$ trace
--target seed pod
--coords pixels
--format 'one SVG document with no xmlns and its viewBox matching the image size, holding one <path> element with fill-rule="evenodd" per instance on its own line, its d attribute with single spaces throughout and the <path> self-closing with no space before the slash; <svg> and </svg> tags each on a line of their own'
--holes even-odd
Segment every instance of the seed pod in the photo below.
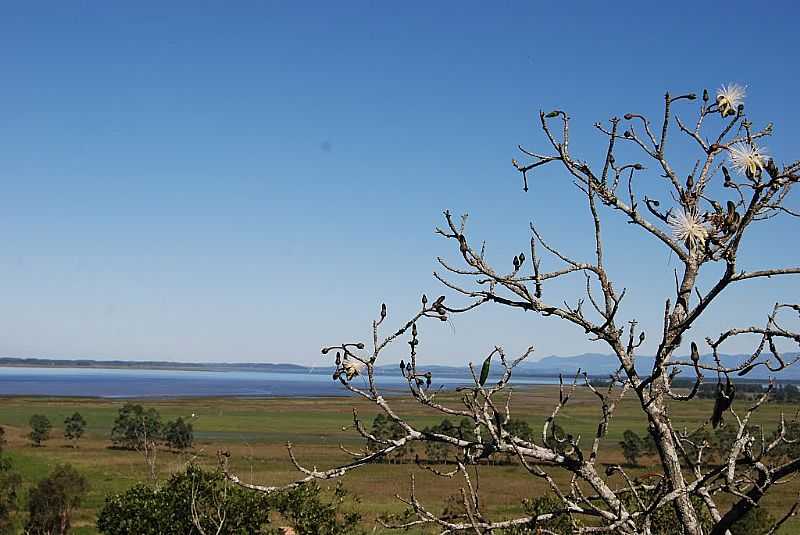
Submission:
<svg viewBox="0 0 800 535">
<path fill-rule="evenodd" d="M 691 345 L 691 360 L 696 363 L 699 361 L 700 357 L 696 342 L 692 342 Z"/>
<path fill-rule="evenodd" d="M 546 118 L 554 118 L 558 116 L 559 115 L 559 111 L 557 110 L 553 110 L 545 115 Z"/>
<path fill-rule="evenodd" d="M 524 253 L 521 252 L 519 256 L 519 261 L 521 266 L 523 264 L 525 260 L 525 256 Z"/>
<path fill-rule="evenodd" d="M 726 379 L 726 384 L 724 387 L 721 382 L 718 382 L 717 389 L 717 394 L 711 419 L 712 427 L 715 428 L 719 427 L 723 422 L 723 413 L 728 410 L 732 404 L 735 396 L 735 387 L 728 377 Z"/>
<path fill-rule="evenodd" d="M 732 180 L 729 172 L 727 168 L 723 164 L 722 169 L 724 177 L 724 184 L 725 186 L 729 186 L 731 184 Z"/>
<path fill-rule="evenodd" d="M 756 366 L 756 364 L 750 364 L 737 373 L 738 376 L 744 376 L 754 369 Z"/>
<path fill-rule="evenodd" d="M 385 303 L 383 303 L 382 302 L 380 315 L 382 319 L 386 317 L 387 313 L 387 308 Z"/>
<path fill-rule="evenodd" d="M 428 300 L 427 296 L 424 293 L 422 296 L 422 302 L 423 306 L 427 304 Z"/>
<path fill-rule="evenodd" d="M 686 185 L 687 190 L 689 190 L 693 189 L 694 185 L 694 179 L 692 175 L 691 174 L 687 176 Z"/>
<path fill-rule="evenodd" d="M 364 343 L 363 343 L 360 342 L 356 344 L 357 349 L 361 350 L 364 349 L 365 346 Z"/>
<path fill-rule="evenodd" d="M 488 378 L 491 362 L 491 355 L 486 358 L 482 366 L 482 367 L 479 379 L 479 386 L 483 386 Z"/>
<path fill-rule="evenodd" d="M 631 120 L 633 118 L 633 114 L 629 113 L 627 113 L 624 115 L 624 119 L 627 120 Z"/>
<path fill-rule="evenodd" d="M 709 94 L 707 89 L 704 89 L 703 92 L 703 97 L 702 97 L 704 102 L 708 102 L 709 98 Z"/>
<path fill-rule="evenodd" d="M 637 163 L 632 166 L 634 170 L 640 171 L 644 169 L 644 167 L 642 164 L 638 163 Z"/>
<path fill-rule="evenodd" d="M 515 255 L 512 262 L 515 270 L 518 270 L 520 266 L 519 258 L 516 256 Z"/>
<path fill-rule="evenodd" d="M 766 167 L 767 171 L 771 178 L 775 179 L 776 178 L 780 175 L 780 173 L 776 165 L 772 159 L 768 159 Z"/>
<path fill-rule="evenodd" d="M 645 338 L 645 333 L 643 332 L 641 332 L 639 338 L 639 342 L 640 344 L 644 342 Z"/>
</svg>

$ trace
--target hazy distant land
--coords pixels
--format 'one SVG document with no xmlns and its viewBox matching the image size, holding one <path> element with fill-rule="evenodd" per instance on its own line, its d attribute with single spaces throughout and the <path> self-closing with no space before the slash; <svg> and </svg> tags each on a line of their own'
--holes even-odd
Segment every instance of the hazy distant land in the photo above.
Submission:
<svg viewBox="0 0 800 535">
<path fill-rule="evenodd" d="M 154 370 L 176 370 L 191 371 L 295 373 L 302 374 L 329 374 L 333 368 L 329 360 L 321 360 L 317 366 L 308 366 L 286 363 L 210 362 L 143 361 L 82 359 L 0 357 L 0 367 L 64 368 Z M 594 377 L 604 377 L 616 371 L 619 365 L 616 357 L 610 355 L 588 353 L 575 356 L 550 356 L 521 364 L 514 372 L 517 377 L 557 377 L 561 374 L 568 375 L 575 374 L 579 369 Z M 430 364 L 421 366 L 435 374 L 448 377 L 470 377 L 466 358 L 461 366 Z M 777 378 L 783 381 L 800 381 L 800 367 L 789 367 L 781 371 Z M 741 380 L 767 380 L 771 375 L 765 367 L 759 366 Z M 740 362 L 750 355 L 721 355 L 722 364 Z M 641 369 L 651 369 L 653 356 L 637 356 L 637 363 Z M 394 362 L 375 368 L 378 374 L 394 373 L 398 368 Z M 799 353 L 787 353 L 782 356 L 788 361 L 798 357 Z M 709 364 L 713 363 L 712 355 L 702 355 L 701 360 Z"/>
</svg>

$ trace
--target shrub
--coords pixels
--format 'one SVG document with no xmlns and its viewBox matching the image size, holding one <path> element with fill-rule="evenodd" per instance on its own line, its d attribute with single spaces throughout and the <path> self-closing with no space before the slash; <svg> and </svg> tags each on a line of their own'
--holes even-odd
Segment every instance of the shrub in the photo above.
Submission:
<svg viewBox="0 0 800 535">
<path fill-rule="evenodd" d="M 333 500 L 326 501 L 320 488 L 312 483 L 292 490 L 273 494 L 252 493 L 233 485 L 219 471 L 208 471 L 190 464 L 185 471 L 174 475 L 161 487 L 151 487 L 140 484 L 123 493 L 108 498 L 97 519 L 97 530 L 106 535 L 195 535 L 199 533 L 223 533 L 233 535 L 249 535 L 274 532 L 278 534 L 278 529 L 270 529 L 270 514 L 279 513 L 298 535 L 343 535 L 357 533 L 360 514 L 343 509 L 348 494 L 339 487 L 333 492 Z"/>
<path fill-rule="evenodd" d="M 180 416 L 176 420 L 168 422 L 164 427 L 163 434 L 165 444 L 172 449 L 181 450 L 190 449 L 193 444 L 193 429 L 192 424 L 185 421 Z"/>
<path fill-rule="evenodd" d="M 41 446 L 42 443 L 50 438 L 50 433 L 52 426 L 48 418 L 44 415 L 38 414 L 33 414 L 30 419 L 29 422 L 31 429 L 29 437 L 33 445 L 37 446 Z"/>
<path fill-rule="evenodd" d="M 147 442 L 155 441 L 161 437 L 162 427 L 160 416 L 158 412 L 152 408 L 146 410 L 139 404 L 126 403 L 119 411 L 111 432 L 111 439 L 114 446 L 121 448 L 135 450 L 141 449 Z"/>
<path fill-rule="evenodd" d="M 72 513 L 79 505 L 89 489 L 87 480 L 69 464 L 57 466 L 51 474 L 31 489 L 28 496 L 29 519 L 26 525 L 26 534 L 33 535 L 63 535 L 69 532 Z"/>
<path fill-rule="evenodd" d="M 77 411 L 71 416 L 67 417 L 64 421 L 64 437 L 68 440 L 72 441 L 73 447 L 77 447 L 77 442 L 83 435 L 85 431 L 86 423 L 83 417 Z"/>
</svg>

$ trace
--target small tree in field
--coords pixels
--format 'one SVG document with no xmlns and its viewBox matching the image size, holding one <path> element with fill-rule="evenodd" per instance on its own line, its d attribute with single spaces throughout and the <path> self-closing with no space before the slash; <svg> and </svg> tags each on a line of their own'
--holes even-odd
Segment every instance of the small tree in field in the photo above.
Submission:
<svg viewBox="0 0 800 535">
<path fill-rule="evenodd" d="M 72 513 L 81 503 L 89 488 L 87 480 L 69 464 L 57 466 L 49 476 L 41 481 L 29 491 L 28 502 L 29 518 L 25 528 L 25 533 L 31 535 L 64 535 L 70 531 Z"/>
<path fill-rule="evenodd" d="M 154 408 L 144 409 L 140 404 L 126 403 L 119 411 L 111 432 L 111 440 L 115 447 L 134 450 L 141 453 L 148 467 L 149 474 L 152 481 L 156 481 L 158 477 L 157 458 L 159 441 L 161 440 L 163 428 L 160 415 Z"/>
<path fill-rule="evenodd" d="M 623 434 L 623 439 L 620 444 L 623 454 L 627 462 L 632 465 L 637 465 L 639 457 L 641 457 L 645 452 L 644 444 L 641 438 L 634 432 L 630 430 L 626 430 Z"/>
<path fill-rule="evenodd" d="M 73 443 L 73 447 L 77 447 L 77 442 L 83 435 L 85 431 L 86 423 L 83 417 L 77 412 L 76 412 L 64 420 L 64 437 Z"/>
<path fill-rule="evenodd" d="M 176 420 L 168 422 L 164 427 L 163 435 L 165 444 L 169 447 L 176 450 L 183 450 L 190 449 L 193 444 L 193 427 L 191 423 L 184 421 L 183 417 L 178 417 Z"/>
<path fill-rule="evenodd" d="M 118 410 L 118 415 L 114 422 L 111 434 L 111 439 L 114 446 L 125 449 L 138 450 L 143 448 L 147 442 L 160 440 L 162 433 L 162 426 L 160 414 L 153 408 L 145 409 L 140 404 L 127 403 Z"/>
<path fill-rule="evenodd" d="M 336 478 L 418 442 L 444 443 L 459 453 L 455 472 L 440 473 L 444 477 L 462 476 L 465 517 L 447 519 L 421 500 L 413 478 L 406 499 L 414 518 L 393 527 L 433 527 L 444 532 L 488 533 L 531 525 L 563 515 L 574 533 L 611 533 L 653 535 L 655 525 L 667 525 L 670 533 L 690 535 L 729 535 L 755 511 L 775 486 L 791 480 L 800 470 L 800 460 L 786 444 L 792 441 L 783 417 L 756 426 L 750 421 L 774 389 L 772 385 L 754 400 L 736 404 L 735 378 L 759 369 L 774 375 L 799 360 L 786 350 L 800 345 L 799 305 L 788 300 L 766 309 L 763 323 L 735 325 L 715 336 L 700 332 L 699 320 L 725 295 L 744 284 L 800 275 L 799 265 L 779 265 L 771 254 L 773 246 L 794 247 L 794 243 L 772 241 L 768 232 L 775 218 L 800 218 L 800 210 L 790 205 L 792 189 L 800 182 L 800 161 L 783 162 L 763 149 L 762 141 L 773 133 L 773 124 L 757 125 L 745 115 L 743 87 L 732 84 L 712 94 L 665 94 L 658 125 L 634 110 L 593 125 L 603 142 L 600 148 L 577 156 L 569 114 L 560 109 L 538 113 L 545 149 L 519 148 L 525 162 L 511 160 L 527 193 L 530 179 L 544 167 L 555 167 L 575 187 L 575 202 L 562 208 L 565 219 L 584 221 L 591 246 L 580 258 L 545 239 L 539 226 L 530 223 L 530 235 L 511 258 L 491 259 L 485 241 L 468 236 L 467 217 L 444 212 L 444 225 L 436 232 L 453 246 L 452 259 L 438 258 L 442 269 L 434 275 L 458 300 L 422 296 L 418 311 L 384 333 L 388 316 L 385 304 L 369 330 L 370 344 L 358 341 L 325 347 L 321 352 L 333 356 L 334 378 L 347 390 L 375 405 L 401 433 L 390 438 L 374 436 L 354 414 L 354 427 L 374 445 L 343 465 L 322 469 L 303 465 L 290 448 L 291 459 L 301 475 L 295 483 Z M 468 364 L 474 383 L 460 390 L 460 404 L 451 403 L 430 386 L 435 379 L 418 354 L 420 326 L 485 306 L 498 306 L 565 322 L 615 356 L 617 369 L 606 387 L 594 386 L 586 373 L 560 383 L 559 396 L 536 436 L 524 437 L 508 426 L 514 412 L 510 391 L 515 368 L 533 352 L 532 346 L 512 360 L 499 345 L 489 350 L 481 365 Z M 642 329 L 624 297 L 630 292 L 608 265 L 613 252 L 604 241 L 609 218 L 617 216 L 631 232 L 638 232 L 678 265 L 657 287 L 664 295 L 650 310 L 661 320 L 657 328 Z M 513 454 L 531 476 L 546 483 L 559 503 L 556 512 L 490 517 L 469 468 L 497 454 Z M 604 466 L 598 459 L 619 402 L 626 396 L 632 398 L 655 446 L 654 466 L 641 481 L 616 464 Z M 386 364 L 387 349 L 402 339 L 410 345 L 396 372 L 407 382 L 412 399 L 451 418 L 470 418 L 476 436 L 469 439 L 419 427 L 394 400 L 385 398 L 375 382 L 375 367 Z M 578 387 L 597 400 L 599 417 L 591 437 L 551 432 Z M 706 421 L 687 429 L 671 419 L 696 397 L 703 381 L 716 382 L 714 406 Z M 709 449 L 700 430 L 730 428 L 734 438 L 720 462 L 709 462 Z M 753 352 L 735 361 L 721 355 L 730 340 L 753 337 Z M 658 276 L 650 254 L 638 256 L 638 269 Z M 655 340 L 655 358 L 637 358 L 647 336 Z M 771 534 L 796 514 L 800 502 L 773 521 Z M 228 471 L 230 480 L 268 494 L 282 487 L 247 485 Z M 746 246 L 759 251 L 745 267 L 741 259 Z M 689 378 L 689 387 L 679 388 L 678 377 Z M 632 254 L 626 248 L 620 257 L 627 263 Z M 578 295 L 562 295 L 571 287 Z"/>
<path fill-rule="evenodd" d="M 35 414 L 30 417 L 29 423 L 31 430 L 29 434 L 29 438 L 32 444 L 37 447 L 42 445 L 42 443 L 50 438 L 50 432 L 52 428 L 52 425 L 48 418 L 44 415 L 39 414 Z"/>
</svg>

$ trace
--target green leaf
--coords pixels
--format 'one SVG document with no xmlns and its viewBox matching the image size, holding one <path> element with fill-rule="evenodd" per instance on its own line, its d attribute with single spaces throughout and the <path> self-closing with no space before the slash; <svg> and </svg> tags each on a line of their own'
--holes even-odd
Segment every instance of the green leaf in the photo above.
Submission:
<svg viewBox="0 0 800 535">
<path fill-rule="evenodd" d="M 483 363 L 479 379 L 480 386 L 483 386 L 488 378 L 491 362 L 491 356 L 487 357 Z"/>
</svg>

